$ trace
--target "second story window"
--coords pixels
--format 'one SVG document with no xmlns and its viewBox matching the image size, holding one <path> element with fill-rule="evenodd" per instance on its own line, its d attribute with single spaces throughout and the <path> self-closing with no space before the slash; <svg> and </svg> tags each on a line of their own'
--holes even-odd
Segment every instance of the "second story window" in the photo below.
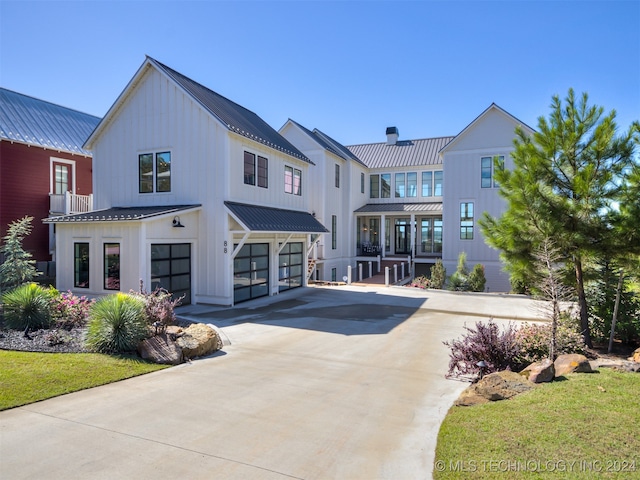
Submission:
<svg viewBox="0 0 640 480">
<path fill-rule="evenodd" d="M 442 196 L 443 194 L 443 172 L 441 171 L 435 171 L 434 174 L 434 195 L 437 196 Z"/>
<path fill-rule="evenodd" d="M 339 164 L 335 164 L 335 184 L 336 188 L 339 188 L 340 186 L 340 166 Z"/>
<path fill-rule="evenodd" d="M 417 173 L 415 172 L 409 172 L 411 173 L 407 173 L 407 177 L 406 196 L 409 197 L 416 197 L 417 195 Z"/>
<path fill-rule="evenodd" d="M 379 198 L 380 180 L 380 176 L 377 174 L 373 174 L 371 175 L 370 176 L 370 198 Z"/>
<path fill-rule="evenodd" d="M 289 166 L 285 166 L 284 189 L 285 193 L 301 196 L 301 170 L 293 168 Z"/>
<path fill-rule="evenodd" d="M 498 187 L 498 183 L 495 179 L 494 175 L 496 166 L 494 162 L 494 158 L 496 159 L 499 165 L 504 165 L 504 156 L 499 156 L 495 157 L 481 157 L 481 188 L 485 188 Z"/>
<path fill-rule="evenodd" d="M 257 156 L 257 162 L 256 159 L 256 154 L 244 151 L 244 183 L 248 185 L 256 185 L 263 188 L 268 188 L 268 159 L 261 156 Z"/>
<path fill-rule="evenodd" d="M 472 240 L 474 232 L 474 204 L 471 202 L 460 203 L 460 239 L 465 240 Z"/>
<path fill-rule="evenodd" d="M 361 193 L 364 194 L 365 192 L 365 174 L 363 173 L 361 173 L 360 183 L 361 185 Z"/>
<path fill-rule="evenodd" d="M 145 153 L 139 155 L 139 193 L 167 192 L 171 191 L 171 152 L 158 152 L 156 153 Z"/>
<path fill-rule="evenodd" d="M 396 173 L 395 176 L 395 197 L 398 198 L 404 198 L 405 196 L 405 174 L 403 173 Z"/>
<path fill-rule="evenodd" d="M 381 198 L 390 198 L 391 186 L 391 174 L 382 174 L 380 175 L 381 185 Z"/>
</svg>

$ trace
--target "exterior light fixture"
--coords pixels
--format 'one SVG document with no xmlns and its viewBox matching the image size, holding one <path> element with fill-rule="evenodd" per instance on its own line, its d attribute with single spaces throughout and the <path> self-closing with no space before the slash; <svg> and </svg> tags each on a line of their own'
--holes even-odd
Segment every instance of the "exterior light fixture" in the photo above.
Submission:
<svg viewBox="0 0 640 480">
<path fill-rule="evenodd" d="M 181 224 L 179 216 L 175 216 L 173 219 L 172 223 L 174 228 L 184 228 L 184 225 Z"/>
</svg>

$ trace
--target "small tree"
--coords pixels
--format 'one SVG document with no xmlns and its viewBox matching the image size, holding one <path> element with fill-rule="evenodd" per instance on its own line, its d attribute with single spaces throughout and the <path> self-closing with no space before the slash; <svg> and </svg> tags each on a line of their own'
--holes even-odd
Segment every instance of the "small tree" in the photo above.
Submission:
<svg viewBox="0 0 640 480">
<path fill-rule="evenodd" d="M 466 252 L 460 252 L 458 259 L 457 270 L 449 279 L 449 290 L 458 291 L 469 291 L 469 273 L 466 264 Z"/>
<path fill-rule="evenodd" d="M 430 282 L 431 288 L 442 289 L 446 280 L 446 270 L 441 259 L 437 259 L 435 264 L 431 268 L 431 284 Z"/>
<path fill-rule="evenodd" d="M 3 245 L 0 250 L 4 255 L 5 259 L 4 263 L 0 266 L 0 290 L 10 289 L 23 284 L 31 282 L 34 278 L 40 275 L 35 266 L 35 260 L 31 259 L 32 255 L 24 250 L 22 244 L 24 238 L 30 234 L 32 230 L 32 223 L 33 217 L 25 216 L 24 218 L 15 221 L 10 224 L 8 228 L 7 234 L 3 239 Z"/>
<path fill-rule="evenodd" d="M 486 283 L 486 281 L 484 265 L 480 264 L 476 264 L 469 275 L 468 280 L 469 287 L 470 291 L 475 292 L 484 292 Z"/>
</svg>

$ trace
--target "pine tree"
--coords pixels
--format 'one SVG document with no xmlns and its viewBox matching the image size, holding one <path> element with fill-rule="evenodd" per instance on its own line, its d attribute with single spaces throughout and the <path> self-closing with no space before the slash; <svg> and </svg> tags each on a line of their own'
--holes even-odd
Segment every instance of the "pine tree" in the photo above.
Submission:
<svg viewBox="0 0 640 480">
<path fill-rule="evenodd" d="M 553 97 L 549 118 L 539 117 L 538 130 L 531 138 L 521 129 L 516 130 L 515 150 L 512 154 L 515 167 L 511 172 L 496 162 L 496 178 L 500 185 L 500 195 L 507 200 L 507 211 L 498 219 L 485 214 L 480 223 L 488 244 L 500 250 L 513 279 L 531 285 L 539 284 L 541 272 L 537 271 L 534 254 L 545 239 L 552 238 L 564 264 L 571 267 L 580 313 L 580 323 L 586 345 L 591 346 L 585 285 L 585 267 L 591 259 L 602 255 L 618 242 L 615 223 L 620 216 L 616 214 L 616 205 L 629 194 L 628 179 L 630 172 L 637 168 L 634 152 L 640 133 L 639 125 L 635 122 L 628 131 L 617 137 L 614 110 L 605 116 L 603 107 L 589 106 L 586 92 L 578 99 L 570 89 L 564 103 L 557 96 Z M 620 246 L 619 254 L 638 246 L 632 243 Z"/>
<path fill-rule="evenodd" d="M 0 290 L 9 289 L 31 281 L 40 274 L 35 267 L 35 260 L 31 259 L 32 255 L 24 250 L 22 244 L 24 238 L 30 234 L 32 230 L 32 223 L 33 217 L 25 216 L 24 218 L 15 221 L 10 224 L 7 231 L 7 235 L 3 238 L 4 244 L 0 250 L 4 255 L 5 259 L 0 268 Z"/>
</svg>

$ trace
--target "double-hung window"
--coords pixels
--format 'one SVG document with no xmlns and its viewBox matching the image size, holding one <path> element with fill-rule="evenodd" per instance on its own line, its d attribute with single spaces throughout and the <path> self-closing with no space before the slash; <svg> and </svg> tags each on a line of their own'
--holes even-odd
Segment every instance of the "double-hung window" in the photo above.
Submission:
<svg viewBox="0 0 640 480">
<path fill-rule="evenodd" d="M 268 188 L 268 159 L 264 157 L 255 155 L 255 154 L 245 151 L 244 154 L 244 183 L 248 185 L 256 185 L 263 188 Z"/>
<path fill-rule="evenodd" d="M 301 170 L 285 165 L 284 189 L 285 193 L 301 196 Z"/>
<path fill-rule="evenodd" d="M 465 240 L 472 240 L 474 232 L 474 206 L 473 202 L 464 202 L 460 204 L 460 239 Z"/>
<path fill-rule="evenodd" d="M 499 167 L 504 165 L 504 156 L 498 156 L 494 157 L 481 157 L 481 188 L 485 188 L 498 187 L 498 183 L 495 179 L 495 170 L 497 166 Z"/>
<path fill-rule="evenodd" d="M 139 193 L 167 192 L 171 192 L 171 152 L 156 152 L 154 153 L 147 153 L 139 154 Z"/>
</svg>

